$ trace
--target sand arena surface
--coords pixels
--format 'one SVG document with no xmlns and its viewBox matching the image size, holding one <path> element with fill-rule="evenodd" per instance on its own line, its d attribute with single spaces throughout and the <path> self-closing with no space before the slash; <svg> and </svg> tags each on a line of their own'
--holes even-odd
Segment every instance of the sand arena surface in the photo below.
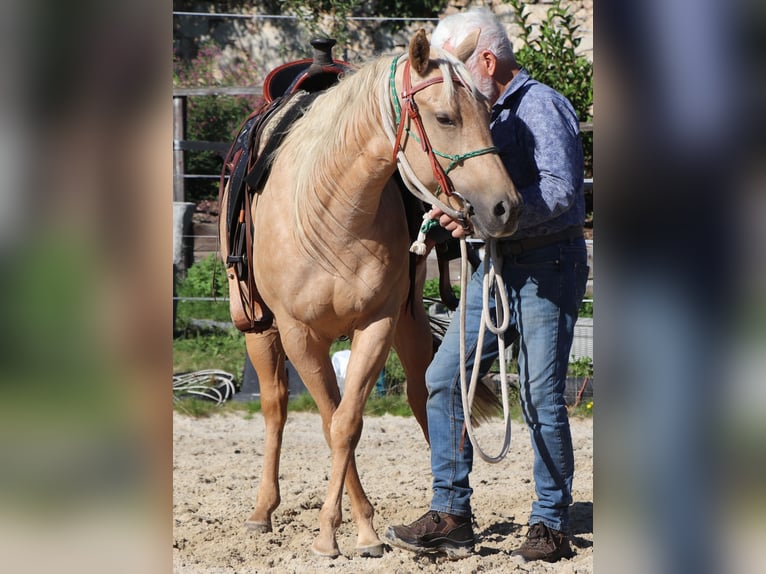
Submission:
<svg viewBox="0 0 766 574">
<path fill-rule="evenodd" d="M 475 555 L 451 562 L 387 547 L 382 558 L 365 558 L 354 555 L 357 531 L 350 514 L 349 498 L 344 495 L 343 521 L 336 534 L 342 555 L 335 559 L 318 558 L 311 553 L 310 546 L 318 531 L 318 515 L 325 496 L 330 467 L 329 452 L 322 433 L 319 414 L 289 413 L 285 430 L 280 469 L 281 504 L 273 514 L 273 533 L 253 534 L 243 526 L 252 511 L 261 471 L 264 427 L 262 415 L 222 414 L 198 420 L 174 412 L 174 453 L 173 457 L 174 495 L 174 573 L 182 574 L 287 573 L 441 573 L 508 572 L 585 574 L 593 572 L 593 419 L 572 419 L 575 466 L 570 532 L 574 556 L 554 564 L 536 562 L 526 563 L 509 553 L 522 542 L 534 493 L 531 444 L 525 427 L 514 423 L 510 452 L 500 464 L 488 464 L 476 457 L 471 480 L 474 491 L 472 499 L 477 539 Z M 361 481 L 375 509 L 375 526 L 380 537 L 388 525 L 412 522 L 427 510 L 431 491 L 429 451 L 415 419 L 386 415 L 382 417 L 367 417 L 356 455 Z M 503 430 L 500 422 L 477 430 L 484 449 L 496 455 Z"/>
</svg>

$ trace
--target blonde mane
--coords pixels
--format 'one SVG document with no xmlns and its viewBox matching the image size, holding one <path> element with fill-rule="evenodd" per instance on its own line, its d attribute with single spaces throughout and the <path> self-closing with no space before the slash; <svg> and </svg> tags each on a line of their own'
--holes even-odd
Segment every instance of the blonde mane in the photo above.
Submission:
<svg viewBox="0 0 766 574">
<path fill-rule="evenodd" d="M 332 251 L 326 239 L 328 218 L 340 229 L 348 231 L 344 221 L 339 221 L 322 199 L 332 194 L 337 200 L 343 198 L 334 193 L 336 175 L 343 172 L 348 154 L 363 147 L 371 135 L 383 132 L 379 101 L 382 81 L 388 82 L 393 56 L 381 56 L 341 79 L 339 83 L 320 94 L 302 117 L 293 124 L 279 151 L 279 155 L 290 154 L 295 184 L 293 202 L 294 230 L 298 244 L 305 254 L 331 272 L 340 273 L 337 265 L 344 262 L 331 259 Z M 480 97 L 464 65 L 442 49 L 433 49 L 438 56 L 437 63 L 445 79 L 455 72 L 470 89 L 474 97 Z M 445 81 L 444 97 L 451 101 L 455 98 L 453 81 Z M 360 208 L 349 202 L 347 206 L 353 210 Z"/>
</svg>

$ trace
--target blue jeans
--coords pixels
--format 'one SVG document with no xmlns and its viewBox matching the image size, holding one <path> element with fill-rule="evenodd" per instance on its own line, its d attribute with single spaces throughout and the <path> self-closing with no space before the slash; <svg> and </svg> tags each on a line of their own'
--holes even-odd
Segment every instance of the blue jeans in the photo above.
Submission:
<svg viewBox="0 0 766 574">
<path fill-rule="evenodd" d="M 518 341 L 520 392 L 523 416 L 528 427 L 534 452 L 533 470 L 537 499 L 533 504 L 529 524 L 542 523 L 556 530 L 567 531 L 574 463 L 570 430 L 564 395 L 569 357 L 578 309 L 584 295 L 588 275 L 587 254 L 583 238 L 562 241 L 517 255 L 504 255 L 502 273 L 508 293 L 511 315 L 505 343 Z M 458 309 L 426 374 L 428 393 L 427 407 L 433 479 L 431 510 L 463 516 L 471 516 L 469 475 L 472 469 L 473 451 L 467 436 L 463 439 L 463 414 L 460 385 L 460 334 Z M 482 311 L 482 265 L 468 283 L 466 295 L 466 359 L 470 381 Z M 479 365 L 481 375 L 486 373 L 498 355 L 496 336 L 486 330 Z"/>
</svg>

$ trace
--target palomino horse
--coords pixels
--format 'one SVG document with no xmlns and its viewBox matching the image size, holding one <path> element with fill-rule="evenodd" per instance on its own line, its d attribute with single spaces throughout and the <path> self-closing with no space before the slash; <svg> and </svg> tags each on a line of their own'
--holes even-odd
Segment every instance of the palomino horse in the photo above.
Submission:
<svg viewBox="0 0 766 574">
<path fill-rule="evenodd" d="M 521 201 L 492 144 L 488 126 L 488 106 L 471 83 L 469 74 L 458 58 L 430 46 L 422 29 L 413 37 L 407 54 L 373 60 L 319 95 L 292 127 L 277 151 L 267 181 L 255 197 L 252 210 L 254 283 L 274 317 L 273 325 L 260 333 L 246 333 L 246 347 L 260 382 L 261 404 L 266 427 L 263 468 L 254 510 L 246 524 L 253 530 L 270 531 L 271 515 L 280 502 L 278 467 L 288 396 L 284 356 L 288 356 L 320 410 L 324 434 L 332 454 L 327 496 L 319 514 L 320 531 L 311 548 L 316 554 L 333 557 L 339 554 L 335 533 L 341 522 L 341 498 L 345 482 L 358 532 L 357 551 L 363 555 L 380 556 L 384 548 L 373 527 L 373 508 L 362 488 L 353 455 L 361 435 L 363 408 L 393 344 L 403 364 L 408 380 L 408 398 L 427 439 L 424 372 L 432 355 L 432 334 L 421 304 L 411 313 L 406 302 L 409 288 L 408 233 L 401 194 L 392 179 L 398 165 L 407 164 L 409 179 L 430 194 L 441 188 L 446 205 L 462 212 L 479 237 L 502 237 L 513 233 Z M 329 355 L 330 344 L 344 334 L 351 339 L 351 351 L 342 398 Z M 457 51 L 465 57 L 476 47 L 474 43 Z M 402 128 L 397 131 L 396 115 L 400 115 Z"/>
</svg>

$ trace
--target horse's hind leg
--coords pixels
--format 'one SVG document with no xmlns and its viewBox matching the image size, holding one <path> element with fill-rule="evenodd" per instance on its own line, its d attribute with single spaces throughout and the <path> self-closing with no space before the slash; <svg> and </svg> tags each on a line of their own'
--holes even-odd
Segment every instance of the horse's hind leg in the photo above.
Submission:
<svg viewBox="0 0 766 574">
<path fill-rule="evenodd" d="M 245 523 L 249 529 L 262 532 L 267 532 L 272 530 L 271 515 L 281 501 L 278 481 L 279 461 L 284 426 L 286 421 L 288 396 L 288 387 L 285 366 L 285 355 L 276 328 L 272 327 L 261 333 L 249 333 L 245 336 L 247 351 L 258 376 L 261 406 L 265 425 L 264 450 L 262 476 L 257 493 L 255 510 Z"/>
<path fill-rule="evenodd" d="M 414 292 L 417 298 L 413 305 L 405 304 L 401 310 L 394 337 L 394 347 L 405 371 L 407 398 L 414 415 L 424 434 L 426 441 L 429 442 L 426 406 L 428 396 L 425 379 L 425 374 L 433 354 L 433 337 L 430 324 L 422 303 L 421 297 L 425 280 L 426 268 L 426 261 L 424 256 L 418 262 L 417 266 Z"/>
</svg>

